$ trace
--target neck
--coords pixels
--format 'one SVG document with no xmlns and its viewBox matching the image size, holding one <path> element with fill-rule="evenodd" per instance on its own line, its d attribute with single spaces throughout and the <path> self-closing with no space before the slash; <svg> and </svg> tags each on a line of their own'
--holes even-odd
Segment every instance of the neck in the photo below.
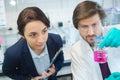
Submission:
<svg viewBox="0 0 120 80">
<path fill-rule="evenodd" d="M 94 48 L 94 44 L 89 44 L 93 51 L 95 50 L 92 48 Z"/>
<path fill-rule="evenodd" d="M 38 50 L 34 50 L 34 52 L 38 55 L 39 55 L 43 52 L 45 48 L 44 48 L 40 50 L 36 49 Z"/>
</svg>

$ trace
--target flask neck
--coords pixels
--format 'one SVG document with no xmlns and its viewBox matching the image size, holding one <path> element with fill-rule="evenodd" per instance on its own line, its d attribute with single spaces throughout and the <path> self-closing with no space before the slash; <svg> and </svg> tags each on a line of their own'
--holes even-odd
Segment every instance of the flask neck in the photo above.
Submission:
<svg viewBox="0 0 120 80">
<path fill-rule="evenodd" d="M 94 51 L 100 50 L 104 50 L 100 48 L 99 44 L 95 44 L 94 49 Z"/>
</svg>

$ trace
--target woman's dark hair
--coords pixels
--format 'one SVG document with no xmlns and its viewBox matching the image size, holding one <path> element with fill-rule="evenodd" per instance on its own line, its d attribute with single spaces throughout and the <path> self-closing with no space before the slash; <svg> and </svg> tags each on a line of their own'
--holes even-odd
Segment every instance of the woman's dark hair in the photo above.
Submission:
<svg viewBox="0 0 120 80">
<path fill-rule="evenodd" d="M 73 13 L 73 23 L 75 28 L 78 28 L 78 24 L 80 20 L 86 19 L 95 15 L 96 14 L 98 14 L 101 20 L 101 21 L 103 25 L 104 19 L 106 16 L 105 12 L 100 5 L 95 2 L 91 1 L 85 1 L 83 2 L 78 4 L 75 9 Z"/>
<path fill-rule="evenodd" d="M 24 31 L 26 24 L 32 21 L 40 20 L 41 21 L 48 27 L 50 27 L 50 22 L 48 18 L 46 16 L 42 11 L 43 10 L 41 10 L 37 7 L 28 7 L 26 8 L 19 14 L 17 22 L 18 30 L 19 32 L 18 33 L 23 36 L 24 36 Z"/>
</svg>

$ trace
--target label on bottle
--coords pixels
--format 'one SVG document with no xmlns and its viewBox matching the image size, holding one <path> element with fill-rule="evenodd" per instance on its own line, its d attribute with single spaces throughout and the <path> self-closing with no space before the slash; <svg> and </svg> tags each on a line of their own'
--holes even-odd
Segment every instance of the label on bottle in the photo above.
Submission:
<svg viewBox="0 0 120 80">
<path fill-rule="evenodd" d="M 107 61 L 106 56 L 106 51 L 104 50 L 96 50 L 98 51 L 94 51 L 94 60 L 95 62 L 104 63 Z"/>
</svg>

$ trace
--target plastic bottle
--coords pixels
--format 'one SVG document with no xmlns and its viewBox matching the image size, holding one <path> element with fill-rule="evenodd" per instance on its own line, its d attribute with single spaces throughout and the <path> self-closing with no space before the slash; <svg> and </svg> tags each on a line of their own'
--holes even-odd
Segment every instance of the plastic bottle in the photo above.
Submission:
<svg viewBox="0 0 120 80">
<path fill-rule="evenodd" d="M 105 63 L 107 60 L 106 55 L 106 51 L 105 50 L 100 48 L 99 46 L 101 42 L 103 39 L 103 37 L 102 36 L 99 36 L 95 37 L 94 51 L 94 61 L 100 63 Z"/>
</svg>

